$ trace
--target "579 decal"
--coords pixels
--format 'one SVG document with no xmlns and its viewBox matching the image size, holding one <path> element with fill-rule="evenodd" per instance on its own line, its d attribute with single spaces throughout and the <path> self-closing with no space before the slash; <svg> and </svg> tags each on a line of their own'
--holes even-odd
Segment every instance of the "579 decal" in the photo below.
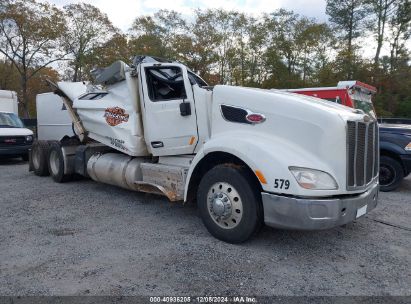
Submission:
<svg viewBox="0 0 411 304">
<path fill-rule="evenodd" d="M 290 181 L 286 179 L 275 179 L 274 182 L 274 188 L 277 189 L 283 189 L 288 190 L 290 186 Z"/>
</svg>

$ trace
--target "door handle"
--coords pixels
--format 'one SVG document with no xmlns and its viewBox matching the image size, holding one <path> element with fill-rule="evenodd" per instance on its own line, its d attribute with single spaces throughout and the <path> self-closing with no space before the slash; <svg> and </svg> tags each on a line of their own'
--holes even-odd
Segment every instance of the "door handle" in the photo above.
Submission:
<svg viewBox="0 0 411 304">
<path fill-rule="evenodd" d="M 151 146 L 154 148 L 159 148 L 164 147 L 164 145 L 162 141 L 153 141 L 155 142 L 151 142 Z"/>
<path fill-rule="evenodd" d="M 188 102 L 182 101 L 184 102 L 180 103 L 180 112 L 181 116 L 187 116 L 191 115 L 191 104 Z"/>
</svg>

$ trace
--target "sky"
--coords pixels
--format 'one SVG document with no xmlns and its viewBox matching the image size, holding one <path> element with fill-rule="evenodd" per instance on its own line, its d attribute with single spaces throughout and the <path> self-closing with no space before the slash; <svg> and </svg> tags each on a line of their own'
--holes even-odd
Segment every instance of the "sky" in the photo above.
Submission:
<svg viewBox="0 0 411 304">
<path fill-rule="evenodd" d="M 320 21 L 326 21 L 327 17 L 325 13 L 326 0 L 81 0 L 48 0 L 60 7 L 70 3 L 86 2 L 98 7 L 101 11 L 105 12 L 114 25 L 125 31 L 129 29 L 133 21 L 137 16 L 151 14 L 161 9 L 175 10 L 189 18 L 194 9 L 221 8 L 229 10 L 237 10 L 254 15 L 258 15 L 264 12 L 271 12 L 280 8 L 284 8 L 288 10 L 292 10 L 299 14 L 309 17 L 313 17 Z"/>
</svg>

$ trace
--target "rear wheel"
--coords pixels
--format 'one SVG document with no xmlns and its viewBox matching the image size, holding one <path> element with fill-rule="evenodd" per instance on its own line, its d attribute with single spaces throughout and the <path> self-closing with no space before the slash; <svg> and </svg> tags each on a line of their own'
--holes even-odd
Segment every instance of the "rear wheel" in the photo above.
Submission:
<svg viewBox="0 0 411 304">
<path fill-rule="evenodd" d="M 48 164 L 47 160 L 48 158 L 48 153 L 49 145 L 47 141 L 35 141 L 33 144 L 31 154 L 31 162 L 32 168 L 35 174 L 39 176 L 45 176 L 49 175 Z"/>
<path fill-rule="evenodd" d="M 64 171 L 64 158 L 61 146 L 59 142 L 52 142 L 50 145 L 48 156 L 48 167 L 50 174 L 54 181 L 60 183 L 65 182 L 71 180 L 73 176 L 70 174 L 65 174 Z"/>
<path fill-rule="evenodd" d="M 404 177 L 404 172 L 403 168 L 399 162 L 393 158 L 386 156 L 380 156 L 380 167 L 379 174 L 380 190 L 384 192 L 392 191 L 396 189 L 400 184 Z"/>
<path fill-rule="evenodd" d="M 261 195 L 254 183 L 253 179 L 244 168 L 225 165 L 219 165 L 207 172 L 202 179 L 200 183 L 197 195 L 197 201 L 201 217 L 205 226 L 212 235 L 221 240 L 231 243 L 240 243 L 245 241 L 251 237 L 262 225 L 263 219 L 261 199 Z"/>
</svg>

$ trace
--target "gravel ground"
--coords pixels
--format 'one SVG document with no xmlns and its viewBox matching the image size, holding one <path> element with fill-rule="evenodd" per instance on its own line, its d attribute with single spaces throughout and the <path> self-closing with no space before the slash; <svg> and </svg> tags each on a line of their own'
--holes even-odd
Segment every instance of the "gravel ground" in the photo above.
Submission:
<svg viewBox="0 0 411 304">
<path fill-rule="evenodd" d="M 48 177 L 40 178 L 29 172 L 27 164 L 16 160 L 2 160 L 0 164 L 0 279 L 0 295 L 175 295 L 323 295 L 411 295 L 411 177 L 404 181 L 401 188 L 395 192 L 381 193 L 379 205 L 373 212 L 354 223 L 327 231 L 315 232 L 284 231 L 265 228 L 257 237 L 242 245 L 230 245 L 211 237 L 203 226 L 194 206 L 171 203 L 160 197 L 128 191 L 87 180 L 56 184 Z"/>
</svg>

